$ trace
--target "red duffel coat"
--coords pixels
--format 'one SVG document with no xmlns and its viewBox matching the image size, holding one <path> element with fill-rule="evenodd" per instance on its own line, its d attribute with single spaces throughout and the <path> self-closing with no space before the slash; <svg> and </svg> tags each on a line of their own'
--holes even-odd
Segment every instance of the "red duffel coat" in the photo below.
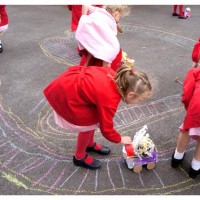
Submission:
<svg viewBox="0 0 200 200">
<path fill-rule="evenodd" d="M 4 26 L 8 24 L 8 16 L 6 10 L 6 6 L 4 5 L 0 5 L 0 26 Z"/>
<path fill-rule="evenodd" d="M 119 133 L 114 129 L 113 118 L 117 110 L 118 104 L 120 103 L 121 97 L 118 91 L 116 84 L 111 77 L 115 76 L 115 72 L 109 67 L 100 67 L 92 66 L 88 67 L 78 66 L 73 66 L 64 72 L 54 80 L 44 89 L 44 93 L 49 103 L 53 108 L 56 112 L 69 122 L 75 125 L 82 126 L 87 126 L 99 123 L 100 127 L 102 133 L 105 138 L 112 142 L 118 143 L 121 141 L 121 137 Z"/>
<path fill-rule="evenodd" d="M 184 120 L 183 129 L 187 130 L 191 128 L 200 127 L 200 68 L 193 68 L 189 70 L 186 76 L 184 81 L 183 86 L 182 102 L 184 105 L 187 112 Z"/>
</svg>

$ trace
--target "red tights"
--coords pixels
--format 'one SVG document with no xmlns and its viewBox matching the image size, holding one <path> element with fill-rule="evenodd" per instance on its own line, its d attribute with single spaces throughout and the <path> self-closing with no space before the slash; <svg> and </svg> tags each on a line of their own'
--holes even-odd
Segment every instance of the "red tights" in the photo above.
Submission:
<svg viewBox="0 0 200 200">
<path fill-rule="evenodd" d="M 80 160 L 81 159 L 85 157 L 86 153 L 86 148 L 88 147 L 92 147 L 94 144 L 94 134 L 95 130 L 91 130 L 91 131 L 84 132 L 80 132 L 78 135 L 76 148 L 75 157 Z M 89 164 L 93 162 L 93 158 L 89 156 L 88 156 L 86 160 L 84 161 Z M 100 144 L 96 144 L 94 148 L 97 150 L 101 149 L 101 145 Z"/>
<path fill-rule="evenodd" d="M 183 6 L 183 5 L 174 5 L 174 13 L 177 13 L 177 7 L 179 6 L 179 15 L 182 16 L 184 15 Z"/>
</svg>

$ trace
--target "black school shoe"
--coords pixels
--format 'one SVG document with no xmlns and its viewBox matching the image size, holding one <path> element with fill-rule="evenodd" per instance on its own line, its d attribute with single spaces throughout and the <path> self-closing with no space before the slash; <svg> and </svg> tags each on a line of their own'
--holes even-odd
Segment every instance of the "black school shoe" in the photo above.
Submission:
<svg viewBox="0 0 200 200">
<path fill-rule="evenodd" d="M 0 53 L 4 52 L 3 51 L 3 47 L 1 43 L 0 44 Z"/>
<path fill-rule="evenodd" d="M 184 158 L 185 154 L 184 155 L 182 159 L 175 159 L 174 157 L 174 153 L 173 153 L 171 162 L 171 166 L 172 168 L 176 168 L 180 165 Z"/>
<path fill-rule="evenodd" d="M 194 178 L 192 179 L 196 178 L 196 175 L 197 177 L 200 173 L 200 169 L 198 170 L 194 170 L 190 165 L 189 173 L 189 177 Z"/>
<path fill-rule="evenodd" d="M 187 19 L 187 17 L 183 16 L 178 15 L 180 16 L 177 18 L 182 19 Z"/>
<path fill-rule="evenodd" d="M 172 16 L 178 16 L 180 15 L 176 13 L 172 13 Z"/>
<path fill-rule="evenodd" d="M 97 169 L 101 167 L 101 162 L 95 159 L 92 160 L 94 161 L 90 164 L 85 163 L 85 159 L 86 159 L 88 155 L 86 153 L 86 155 L 83 159 L 79 160 L 75 158 L 77 157 L 73 156 L 73 161 L 76 166 L 84 167 L 84 168 L 93 170 Z"/>
<path fill-rule="evenodd" d="M 86 148 L 86 152 L 93 152 L 97 153 L 101 155 L 108 155 L 110 153 L 110 149 L 109 148 L 102 145 L 101 149 L 99 150 L 94 149 L 95 145 L 96 147 L 96 141 L 92 147 L 88 147 Z"/>
</svg>

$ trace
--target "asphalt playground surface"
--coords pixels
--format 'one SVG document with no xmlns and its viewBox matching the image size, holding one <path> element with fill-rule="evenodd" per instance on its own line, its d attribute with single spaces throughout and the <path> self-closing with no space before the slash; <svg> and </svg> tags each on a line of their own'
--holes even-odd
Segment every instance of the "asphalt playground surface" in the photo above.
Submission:
<svg viewBox="0 0 200 200">
<path fill-rule="evenodd" d="M 200 5 L 188 5 L 192 11 L 191 17 L 187 19 L 178 19 L 178 17 L 172 17 L 173 5 L 143 5 L 131 6 L 131 13 L 128 17 L 122 18 L 120 23 L 125 31 L 118 36 L 122 49 L 136 60 L 134 70 L 142 70 L 148 73 L 151 78 L 154 89 L 154 94 L 152 98 L 136 106 L 127 106 L 122 103 L 115 117 L 115 127 L 123 135 L 129 135 L 133 137 L 134 133 L 146 124 L 151 138 L 154 142 L 158 151 L 158 161 L 155 168 L 151 170 L 144 169 L 139 173 L 135 173 L 128 168 L 122 154 L 122 145 L 111 143 L 102 137 L 98 129 L 95 135 L 97 141 L 112 148 L 110 156 L 91 155 L 102 161 L 102 168 L 94 171 L 81 168 L 74 166 L 72 160 L 76 142 L 76 133 L 66 131 L 58 127 L 54 122 L 52 112 L 43 95 L 43 90 L 48 83 L 70 66 L 78 63 L 80 58 L 76 51 L 76 44 L 74 33 L 70 32 L 70 24 L 71 14 L 66 6 L 41 6 L 28 5 L 20 6 L 8 5 L 7 9 L 9 17 L 9 28 L 2 38 L 4 50 L 0 57 L 0 195 L 7 195 L 147 195 L 200 195 L 200 176 L 194 180 L 189 178 L 187 174 L 194 153 L 195 141 L 191 141 L 187 149 L 185 158 L 182 164 L 177 170 L 170 167 L 171 156 L 175 148 L 178 134 L 178 128 L 182 122 L 185 114 L 183 106 L 180 102 L 182 89 L 180 84 L 174 81 L 177 76 L 182 82 L 186 73 L 192 66 L 191 53 L 194 45 L 200 35 Z"/>
</svg>

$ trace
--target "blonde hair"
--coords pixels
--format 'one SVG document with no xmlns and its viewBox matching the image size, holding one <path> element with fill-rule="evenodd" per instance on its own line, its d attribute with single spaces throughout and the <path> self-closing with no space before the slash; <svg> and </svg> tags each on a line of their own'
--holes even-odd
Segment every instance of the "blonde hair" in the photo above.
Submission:
<svg viewBox="0 0 200 200">
<path fill-rule="evenodd" d="M 130 11 L 130 7 L 125 5 L 105 5 L 104 7 L 111 15 L 115 12 L 118 11 L 121 15 L 122 17 L 125 16 L 129 15 Z"/>
<path fill-rule="evenodd" d="M 133 91 L 137 97 L 141 95 L 145 92 L 150 92 L 152 91 L 152 87 L 148 77 L 146 73 L 141 71 L 133 71 L 129 66 L 124 65 L 116 71 L 118 72 L 114 78 L 114 79 L 118 86 L 119 91 L 123 98 L 125 98 L 124 97 L 128 91 Z"/>
</svg>

